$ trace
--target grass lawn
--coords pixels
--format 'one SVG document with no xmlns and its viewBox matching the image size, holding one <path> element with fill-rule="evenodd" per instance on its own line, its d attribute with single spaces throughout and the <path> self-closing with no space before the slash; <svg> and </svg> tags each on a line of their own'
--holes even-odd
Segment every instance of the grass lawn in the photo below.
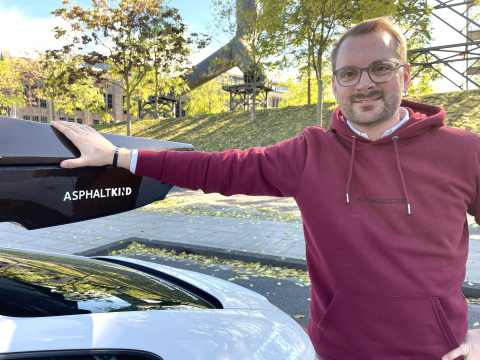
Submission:
<svg viewBox="0 0 480 360">
<path fill-rule="evenodd" d="M 232 149 L 245 149 L 255 146 L 268 146 L 292 137 L 300 135 L 302 130 L 307 127 L 316 125 L 316 105 L 305 105 L 295 107 L 275 108 L 257 111 L 257 121 L 251 124 L 249 111 L 241 112 L 226 112 L 219 114 L 169 119 L 145 120 L 132 122 L 132 136 L 152 138 L 193 144 L 196 150 L 211 152 Z M 472 90 L 417 96 L 408 96 L 404 99 L 440 106 L 444 108 L 447 114 L 446 125 L 465 129 L 480 134 L 480 90 Z M 105 124 L 95 125 L 97 131 L 126 135 L 126 122 L 116 124 Z M 324 128 L 328 129 L 332 113 L 337 104 L 324 104 L 323 118 L 324 122 Z"/>
</svg>

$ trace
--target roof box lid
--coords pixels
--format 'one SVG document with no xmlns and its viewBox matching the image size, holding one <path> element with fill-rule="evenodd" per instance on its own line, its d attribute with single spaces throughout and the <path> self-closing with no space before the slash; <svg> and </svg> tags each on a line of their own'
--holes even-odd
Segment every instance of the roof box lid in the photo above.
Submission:
<svg viewBox="0 0 480 360">
<path fill-rule="evenodd" d="M 31 121 L 0 116 L 0 165 L 23 165 L 58 164 L 63 160 L 75 158 L 80 156 L 79 151 L 67 137 L 50 125 Z M 160 140 L 132 137 L 105 133 L 101 133 L 105 138 L 115 145 L 131 149 L 140 149 L 160 151 L 168 149 L 173 150 L 193 150 L 193 145 Z"/>
</svg>

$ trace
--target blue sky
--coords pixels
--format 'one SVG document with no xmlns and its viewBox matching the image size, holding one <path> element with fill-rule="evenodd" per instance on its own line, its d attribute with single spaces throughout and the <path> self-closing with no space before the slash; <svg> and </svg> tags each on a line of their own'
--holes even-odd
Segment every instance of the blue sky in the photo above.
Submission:
<svg viewBox="0 0 480 360">
<path fill-rule="evenodd" d="M 43 51 L 61 45 L 54 38 L 50 30 L 61 23 L 49 13 L 53 10 L 62 6 L 60 0 L 0 0 L 0 39 L 0 50 L 6 50 L 17 56 L 22 55 L 22 50 L 31 53 L 35 50 Z M 191 26 L 192 31 L 204 32 L 206 24 L 213 20 L 209 9 L 211 0 L 171 0 L 170 5 L 179 9 L 184 21 Z M 451 30 L 438 20 L 433 19 L 433 26 L 435 30 L 432 35 L 437 39 L 432 42 L 431 46 L 450 44 L 463 42 L 462 37 Z M 462 28 L 466 22 L 448 10 L 443 9 L 436 13 L 455 26 Z M 201 51 L 192 61 L 197 63 L 218 48 L 218 43 L 214 42 L 208 48 Z M 437 83 L 441 91 L 452 91 L 458 90 L 445 79 Z M 77 4 L 87 8 L 91 4 L 91 0 L 76 0 Z M 459 71 L 463 71 L 461 62 L 456 65 Z M 436 4 L 434 0 L 427 0 L 432 5 Z M 450 71 L 446 70 L 445 74 L 454 74 Z M 464 11 L 459 7 L 457 10 Z"/>
</svg>

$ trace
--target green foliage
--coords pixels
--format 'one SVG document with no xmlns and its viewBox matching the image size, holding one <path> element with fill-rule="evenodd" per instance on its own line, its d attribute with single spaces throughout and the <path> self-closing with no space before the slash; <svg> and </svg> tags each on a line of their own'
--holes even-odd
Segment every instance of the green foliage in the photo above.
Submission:
<svg viewBox="0 0 480 360">
<path fill-rule="evenodd" d="M 98 83 L 108 83 L 117 85 L 123 89 L 127 105 L 127 134 L 130 135 L 132 95 L 140 84 L 148 72 L 154 69 L 168 73 L 174 66 L 174 71 L 186 64 L 190 50 L 189 45 L 196 44 L 201 47 L 205 45 L 203 41 L 195 42 L 196 34 L 192 34 L 186 39 L 186 27 L 176 9 L 166 6 L 162 0 L 121 0 L 117 1 L 101 0 L 92 0 L 92 7 L 86 10 L 72 2 L 68 0 L 62 0 L 62 4 L 68 7 L 55 10 L 54 15 L 69 23 L 72 30 L 68 31 L 55 27 L 56 39 L 67 38 L 71 39 L 70 44 L 57 51 L 49 51 L 48 56 L 55 58 L 59 53 L 64 55 L 81 54 L 84 62 L 89 65 L 80 70 L 95 78 Z M 97 63 L 104 66 L 93 68 Z"/>
<path fill-rule="evenodd" d="M 191 91 L 187 101 L 184 106 L 190 114 L 194 114 L 198 115 L 205 114 L 214 114 L 229 110 L 226 106 L 229 101 L 229 93 L 222 90 L 222 83 L 226 83 L 226 76 L 220 76 Z"/>
<path fill-rule="evenodd" d="M 0 62 L 0 107 L 11 107 L 16 105 L 22 107 L 26 106 L 26 98 L 24 91 L 25 85 L 21 82 L 21 78 L 19 68 L 21 65 L 19 60 L 10 61 L 4 60 Z M 4 112 L 0 108 L 0 113 Z"/>
</svg>

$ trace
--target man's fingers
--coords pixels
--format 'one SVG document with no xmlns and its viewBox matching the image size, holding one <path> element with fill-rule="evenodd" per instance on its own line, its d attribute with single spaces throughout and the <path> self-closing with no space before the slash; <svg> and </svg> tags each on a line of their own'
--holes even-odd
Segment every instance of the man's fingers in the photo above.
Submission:
<svg viewBox="0 0 480 360">
<path fill-rule="evenodd" d="M 81 134 L 82 132 L 79 126 L 79 124 L 71 123 L 70 123 L 66 121 L 58 121 L 57 123 L 64 126 L 64 127 L 69 129 L 73 131 L 73 132 L 77 134 Z"/>
<path fill-rule="evenodd" d="M 461 356 L 467 357 L 470 351 L 470 346 L 466 343 L 461 343 L 459 347 L 453 350 L 442 357 L 442 360 L 452 360 L 456 359 Z"/>
<path fill-rule="evenodd" d="M 80 158 L 67 160 L 62 161 L 60 165 L 61 168 L 75 168 L 85 166 L 83 163 L 84 163 L 84 160 L 81 156 Z"/>
<path fill-rule="evenodd" d="M 74 139 L 78 138 L 80 131 L 81 130 L 76 131 L 69 126 L 65 125 L 65 122 L 62 121 L 62 123 L 55 121 L 56 122 L 52 122 L 52 126 L 53 126 L 58 130 L 61 132 L 71 140 L 73 141 Z"/>
</svg>

